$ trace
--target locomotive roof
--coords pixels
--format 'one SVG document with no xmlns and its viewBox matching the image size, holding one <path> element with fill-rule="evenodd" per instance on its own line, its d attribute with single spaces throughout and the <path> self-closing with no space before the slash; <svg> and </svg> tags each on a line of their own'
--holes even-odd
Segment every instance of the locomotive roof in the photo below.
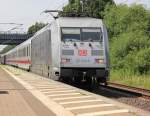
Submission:
<svg viewBox="0 0 150 116">
<path fill-rule="evenodd" d="M 54 20 L 50 23 L 37 32 L 34 36 L 36 36 L 43 32 L 44 31 L 50 28 L 51 26 L 51 24 L 56 23 L 58 23 L 56 24 L 60 27 L 102 27 L 103 23 L 102 24 L 102 19 L 99 19 L 87 17 L 59 17 L 58 19 Z"/>
<path fill-rule="evenodd" d="M 57 19 L 57 23 L 58 22 L 60 27 L 101 27 L 102 25 L 102 20 L 100 19 L 85 17 L 61 17 Z"/>
</svg>

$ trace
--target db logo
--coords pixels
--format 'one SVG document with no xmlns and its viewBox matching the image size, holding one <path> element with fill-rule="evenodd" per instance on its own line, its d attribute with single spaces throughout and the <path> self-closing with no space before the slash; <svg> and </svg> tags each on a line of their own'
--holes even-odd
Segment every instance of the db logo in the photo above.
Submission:
<svg viewBox="0 0 150 116">
<path fill-rule="evenodd" d="M 79 56 L 87 56 L 87 50 L 79 50 L 78 52 Z"/>
</svg>

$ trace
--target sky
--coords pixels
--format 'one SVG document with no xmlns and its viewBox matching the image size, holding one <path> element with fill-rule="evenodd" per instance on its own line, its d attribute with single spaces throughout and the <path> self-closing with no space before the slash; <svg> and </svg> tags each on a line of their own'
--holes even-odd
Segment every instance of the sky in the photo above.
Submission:
<svg viewBox="0 0 150 116">
<path fill-rule="evenodd" d="M 41 12 L 47 9 L 57 9 L 64 5 L 67 1 L 68 0 L 0 0 L 0 23 L 13 23 L 22 24 L 24 25 L 18 28 L 21 29 L 16 31 L 18 31 L 23 30 L 21 31 L 26 31 L 28 28 L 30 26 L 36 22 L 37 21 L 48 22 L 48 20 L 51 20 L 51 17 L 45 14 L 41 14 Z M 16 26 L 17 25 L 6 25 L 0 24 L 0 31 L 6 31 Z"/>
<path fill-rule="evenodd" d="M 123 4 L 121 3 L 130 4 L 128 5 L 135 3 L 139 4 L 143 4 L 146 8 L 150 8 L 150 0 L 113 0 L 118 4 Z"/>
<path fill-rule="evenodd" d="M 44 22 L 46 23 L 51 21 L 53 19 L 47 14 L 41 14 L 41 12 L 47 9 L 60 9 L 66 4 L 68 0 L 0 0 L 0 28 L 0 32 L 3 31 L 7 32 L 9 30 L 17 26 L 18 25 L 11 25 L 1 24 L 2 23 L 12 23 L 23 24 L 23 26 L 21 26 L 16 30 L 14 31 L 25 32 L 26 32 L 29 26 L 33 25 L 34 23 L 38 21 L 39 22 Z M 116 0 L 114 1 L 118 4 L 122 3 L 131 4 L 137 2 L 137 3 L 141 3 L 146 5 L 148 5 L 144 7 L 149 7 L 150 9 L 150 0 Z M 0 51 L 3 47 L 0 46 Z"/>
</svg>

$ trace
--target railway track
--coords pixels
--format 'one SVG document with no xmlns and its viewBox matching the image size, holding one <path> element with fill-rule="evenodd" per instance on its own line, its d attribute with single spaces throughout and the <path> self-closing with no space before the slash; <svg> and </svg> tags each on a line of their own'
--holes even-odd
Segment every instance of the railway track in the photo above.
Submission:
<svg viewBox="0 0 150 116">
<path fill-rule="evenodd" d="M 133 94 L 137 96 L 142 97 L 142 98 L 150 100 L 150 90 L 146 89 L 139 88 L 125 85 L 111 82 L 108 83 L 109 85 L 107 88 L 116 90 L 124 92 L 131 94 Z"/>
<path fill-rule="evenodd" d="M 94 90 L 94 94 L 95 93 L 99 95 L 104 95 L 102 96 L 106 97 L 119 101 L 119 102 L 127 104 L 137 108 L 142 109 L 146 111 L 149 111 L 150 113 L 150 90 L 141 89 L 141 88 L 132 87 L 120 84 L 114 83 L 109 82 L 107 87 L 102 85 L 98 88 L 100 89 Z"/>
</svg>

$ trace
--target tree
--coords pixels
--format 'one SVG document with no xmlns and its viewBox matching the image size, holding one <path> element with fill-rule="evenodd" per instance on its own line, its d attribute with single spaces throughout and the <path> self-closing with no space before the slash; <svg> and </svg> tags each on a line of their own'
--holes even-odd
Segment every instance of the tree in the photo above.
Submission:
<svg viewBox="0 0 150 116">
<path fill-rule="evenodd" d="M 29 26 L 28 33 L 29 34 L 34 34 L 45 26 L 47 25 L 43 23 L 40 23 L 36 22 L 35 24 L 30 27 Z"/>
<path fill-rule="evenodd" d="M 106 25 L 109 32 L 110 42 L 111 66 L 112 64 L 113 68 L 118 70 L 123 69 L 127 69 L 131 71 L 129 72 L 144 74 L 149 72 L 150 70 L 150 59 L 149 61 L 150 55 L 150 14 L 149 10 L 146 10 L 143 6 L 139 5 L 135 5 L 131 6 L 123 5 L 116 6 L 110 5 L 112 6 L 107 6 L 104 13 L 104 21 Z"/>
<path fill-rule="evenodd" d="M 107 29 L 109 30 L 109 34 L 111 38 L 125 32 L 133 32 L 139 30 L 143 31 L 144 33 L 147 32 L 147 34 L 150 30 L 150 11 L 145 9 L 142 5 L 133 5 L 130 7 L 126 5 L 120 5 L 116 6 L 112 5 L 108 5 L 105 10 L 104 15 L 104 19 L 106 26 L 107 24 Z"/>
<path fill-rule="evenodd" d="M 99 18 L 103 18 L 103 12 L 107 4 L 114 4 L 113 0 L 69 0 L 69 4 L 63 8 L 63 12 L 60 13 L 60 16 L 77 16 L 75 17 L 85 16 Z"/>
</svg>

